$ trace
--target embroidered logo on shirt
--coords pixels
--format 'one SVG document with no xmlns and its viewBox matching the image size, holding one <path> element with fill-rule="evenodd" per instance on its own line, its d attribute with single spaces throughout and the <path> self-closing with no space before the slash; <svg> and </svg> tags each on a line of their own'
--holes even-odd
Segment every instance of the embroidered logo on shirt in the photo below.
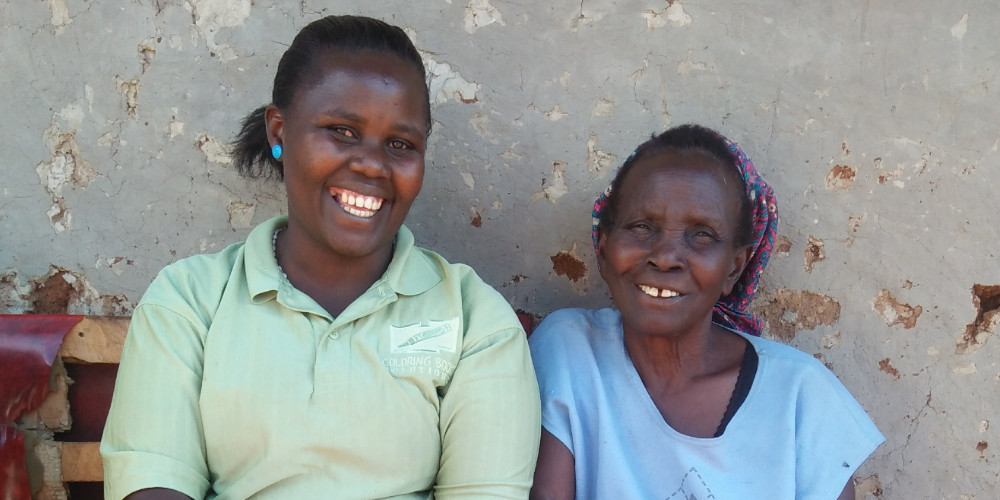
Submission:
<svg viewBox="0 0 1000 500">
<path fill-rule="evenodd" d="M 428 353 L 455 352 L 458 341 L 460 322 L 458 317 L 445 320 L 431 320 L 407 326 L 398 326 L 390 325 L 390 334 L 391 350 L 392 354 L 415 353 Z"/>
</svg>

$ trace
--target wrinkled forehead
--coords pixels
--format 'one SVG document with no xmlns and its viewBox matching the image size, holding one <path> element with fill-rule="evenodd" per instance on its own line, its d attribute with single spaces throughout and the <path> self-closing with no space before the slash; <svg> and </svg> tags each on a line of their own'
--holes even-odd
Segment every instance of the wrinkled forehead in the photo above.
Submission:
<svg viewBox="0 0 1000 500">
<path fill-rule="evenodd" d="M 729 191 L 734 198 L 739 199 L 744 198 L 746 190 L 742 174 L 736 165 L 702 150 L 690 148 L 686 149 L 669 148 L 656 151 L 652 151 L 642 155 L 626 175 L 621 184 L 622 195 L 627 195 L 627 191 L 643 185 L 644 179 L 658 171 L 673 171 L 707 175 Z"/>
</svg>

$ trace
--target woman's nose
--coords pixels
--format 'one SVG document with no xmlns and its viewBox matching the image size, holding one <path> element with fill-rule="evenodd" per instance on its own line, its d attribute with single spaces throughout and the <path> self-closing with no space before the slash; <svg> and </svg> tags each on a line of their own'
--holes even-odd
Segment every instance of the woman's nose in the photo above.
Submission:
<svg viewBox="0 0 1000 500">
<path fill-rule="evenodd" d="M 381 143 L 362 143 L 355 146 L 354 155 L 350 164 L 351 169 L 368 177 L 383 177 L 387 176 L 388 170 L 388 154 Z"/>
<path fill-rule="evenodd" d="M 667 270 L 676 269 L 682 267 L 684 262 L 684 256 L 685 242 L 682 234 L 677 234 L 667 231 L 662 231 L 651 243 L 647 260 L 648 264 L 660 270 Z"/>
</svg>

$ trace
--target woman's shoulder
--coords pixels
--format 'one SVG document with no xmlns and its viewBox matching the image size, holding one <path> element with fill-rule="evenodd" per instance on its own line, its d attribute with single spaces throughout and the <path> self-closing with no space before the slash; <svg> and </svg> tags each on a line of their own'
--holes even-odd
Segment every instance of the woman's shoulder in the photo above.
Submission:
<svg viewBox="0 0 1000 500">
<path fill-rule="evenodd" d="M 195 255 L 178 260 L 162 268 L 146 290 L 133 315 L 151 314 L 157 317 L 167 311 L 185 318 L 195 324 L 208 325 L 217 308 L 222 296 L 229 283 L 238 254 L 242 251 L 242 243 L 236 243 L 217 253 Z"/>
<path fill-rule="evenodd" d="M 618 311 L 610 308 L 600 309 L 568 308 L 556 310 L 547 315 L 529 337 L 532 353 L 569 357 L 577 356 L 600 349 L 598 344 L 614 341 L 617 332 L 620 332 L 620 315 Z"/>
<path fill-rule="evenodd" d="M 611 325 L 620 325 L 621 318 L 620 314 L 616 309 L 610 308 L 593 309 L 583 308 L 561 308 L 553 311 L 546 315 L 539 327 L 541 329 L 545 324 L 549 328 L 553 328 L 563 324 L 584 325 L 591 327 L 597 327 Z"/>
<path fill-rule="evenodd" d="M 444 282 L 446 286 L 458 286 L 463 294 L 484 292 L 491 296 L 495 289 L 483 280 L 472 267 L 464 263 L 450 261 L 436 251 L 416 244 L 414 234 L 404 225 L 398 230 L 394 260 L 387 272 L 387 278 L 404 293 L 421 291 L 440 285 Z"/>
<path fill-rule="evenodd" d="M 220 279 L 228 280 L 245 243 L 239 242 L 231 245 L 219 252 L 208 254 L 198 254 L 183 258 L 167 265 L 161 269 L 147 290 L 144 301 L 154 298 L 161 292 L 196 292 L 207 287 Z"/>
<path fill-rule="evenodd" d="M 251 231 L 246 240 L 233 243 L 218 252 L 192 255 L 178 260 L 163 267 L 151 284 L 143 298 L 144 303 L 156 299 L 180 296 L 191 297 L 221 294 L 233 275 L 234 269 L 245 261 L 248 252 L 254 254 L 255 258 L 248 261 L 246 267 L 257 269 L 270 265 L 275 266 L 273 258 L 273 234 L 276 227 L 285 223 L 285 217 L 275 217 L 260 224 Z"/>
<path fill-rule="evenodd" d="M 467 264 L 450 262 L 438 253 L 422 247 L 414 246 L 401 254 L 404 258 L 395 269 L 390 269 L 389 282 L 396 292 L 436 309 L 452 311 L 463 318 L 466 341 L 474 343 L 496 335 L 504 336 L 513 335 L 524 336 L 522 325 L 506 298 Z"/>
<path fill-rule="evenodd" d="M 790 366 L 795 366 L 826 369 L 824 365 L 814 357 L 795 347 L 775 340 L 763 337 L 759 337 L 743 334 L 744 337 L 752 344 L 759 357 L 765 357 L 772 362 L 788 364 Z"/>
<path fill-rule="evenodd" d="M 476 270 L 468 264 L 460 262 L 452 262 L 436 251 L 423 247 L 414 245 L 406 257 L 405 267 L 406 273 L 423 272 L 430 272 L 439 279 L 456 284 L 466 293 L 487 292 L 492 292 L 496 289 L 482 279 Z M 403 226 L 401 233 L 408 230 Z"/>
<path fill-rule="evenodd" d="M 821 471 L 840 470 L 839 464 L 858 466 L 885 439 L 859 402 L 833 371 L 817 358 L 792 346 L 764 338 L 749 337 L 759 355 L 760 363 L 758 370 L 759 382 L 755 377 L 748 402 L 754 409 L 749 414 L 759 417 L 768 413 L 772 422 L 786 417 L 796 429 L 797 452 L 816 460 L 827 462 L 831 467 L 810 466 L 803 469 L 810 474 L 826 474 Z M 841 488 L 844 480 L 837 479 L 832 487 Z M 815 483 L 817 479 L 808 479 L 797 476 L 798 480 Z"/>
<path fill-rule="evenodd" d="M 214 253 L 197 254 L 179 259 L 163 267 L 159 274 L 169 276 L 183 275 L 198 272 L 216 272 L 220 270 L 231 270 L 236 260 L 238 253 L 242 250 L 246 243 L 246 241 L 231 244 L 222 250 Z"/>
<path fill-rule="evenodd" d="M 794 388 L 798 391 L 822 392 L 831 394 L 835 393 L 847 398 L 853 398 L 834 372 L 817 358 L 795 347 L 773 340 L 765 338 L 746 336 L 757 352 L 761 365 L 766 367 L 766 374 L 769 379 L 781 381 L 780 385 L 787 389 Z"/>
</svg>

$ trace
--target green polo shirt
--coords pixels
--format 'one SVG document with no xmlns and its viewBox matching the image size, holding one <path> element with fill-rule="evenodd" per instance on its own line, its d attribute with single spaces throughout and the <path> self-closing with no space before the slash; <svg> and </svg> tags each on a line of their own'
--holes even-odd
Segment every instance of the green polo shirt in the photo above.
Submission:
<svg viewBox="0 0 1000 500">
<path fill-rule="evenodd" d="M 437 254 L 414 246 L 413 236 L 405 226 L 398 232 L 393 259 L 384 275 L 335 319 L 281 275 L 272 250 L 272 234 L 288 221 L 281 216 L 255 227 L 245 243 L 235 244 L 216 254 L 193 256 L 165 267 L 154 281 L 133 313 L 101 449 L 104 461 L 106 497 L 117 499 L 142 488 L 169 487 L 195 498 L 329 498 L 350 499 L 399 498 L 527 498 L 536 458 L 540 426 L 538 391 L 524 333 L 509 304 L 466 265 L 450 264 Z"/>
</svg>

